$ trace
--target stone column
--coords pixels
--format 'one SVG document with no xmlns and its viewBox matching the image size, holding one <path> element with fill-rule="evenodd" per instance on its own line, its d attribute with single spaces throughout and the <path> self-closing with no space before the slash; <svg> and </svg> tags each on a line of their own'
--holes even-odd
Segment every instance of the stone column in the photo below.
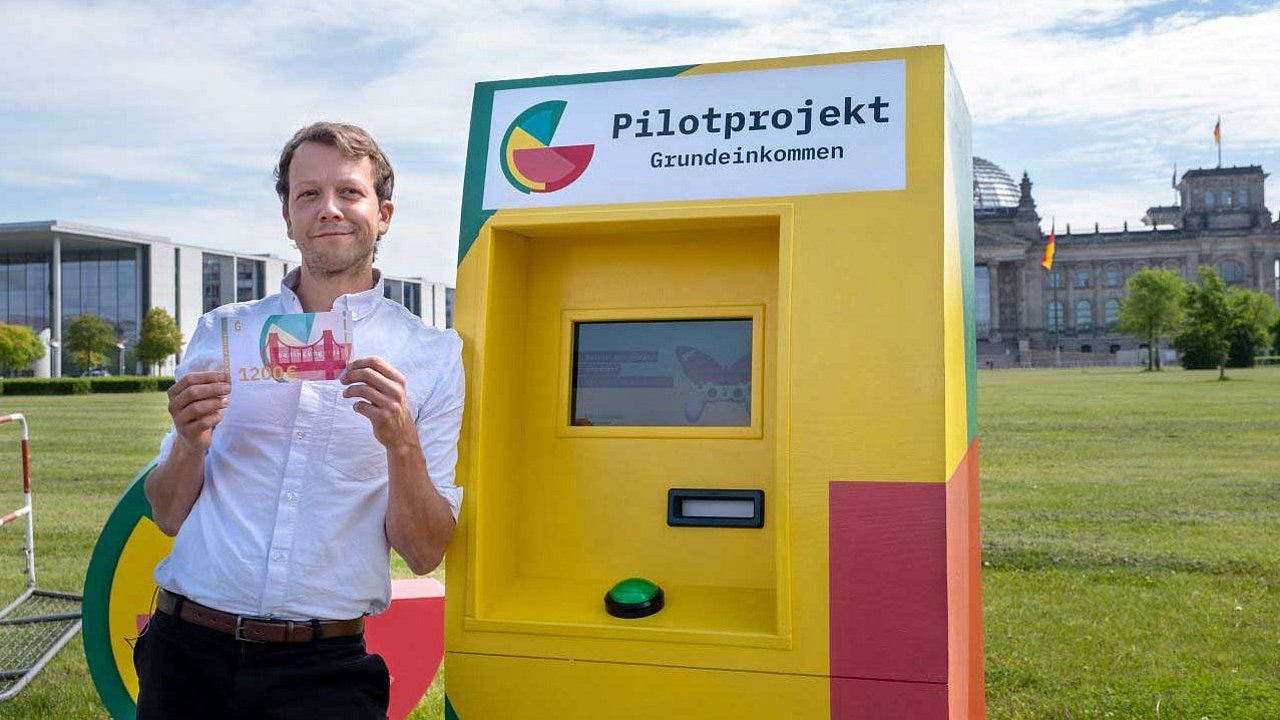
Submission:
<svg viewBox="0 0 1280 720">
<path fill-rule="evenodd" d="M 1105 313 L 1103 303 L 1102 291 L 1104 267 L 1103 261 L 1097 259 L 1092 263 L 1091 278 L 1092 285 L 1091 290 L 1092 302 L 1091 315 L 1092 335 L 1096 338 L 1103 334 L 1100 330 L 1105 331 Z"/>
<path fill-rule="evenodd" d="M 1077 268 L 1076 263 L 1069 265 L 1063 265 L 1060 270 L 1061 282 L 1058 299 L 1062 308 L 1061 327 L 1063 331 L 1070 330 L 1074 332 L 1077 331 L 1075 320 L 1075 310 L 1074 305 L 1076 298 L 1074 275 Z M 1059 269 L 1055 263 L 1055 269 Z M 1061 332 L 1058 337 L 1061 338 Z"/>
<path fill-rule="evenodd" d="M 1270 290 L 1277 304 L 1280 305 L 1280 252 L 1272 259 L 1272 263 L 1268 274 L 1271 279 L 1271 286 Z"/>
<path fill-rule="evenodd" d="M 999 334 L 1001 329 L 1000 322 L 1000 306 L 999 275 L 998 270 L 999 260 L 988 263 L 990 322 L 990 330 L 992 333 Z"/>
<path fill-rule="evenodd" d="M 1018 305 L 1019 320 L 1018 324 L 1020 333 L 1026 333 L 1030 339 L 1031 324 L 1029 321 L 1030 317 L 1034 317 L 1033 313 L 1037 305 L 1040 293 L 1031 291 L 1025 260 L 1017 264 L 1018 284 L 1022 291 L 1022 301 Z"/>
</svg>

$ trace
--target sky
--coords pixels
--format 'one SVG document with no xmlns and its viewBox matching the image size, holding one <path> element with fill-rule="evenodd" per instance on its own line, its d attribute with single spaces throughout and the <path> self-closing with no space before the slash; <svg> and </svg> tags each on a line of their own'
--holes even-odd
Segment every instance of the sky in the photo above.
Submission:
<svg viewBox="0 0 1280 720">
<path fill-rule="evenodd" d="M 55 2 L 0 0 L 0 49 L 0 198 L 0 223 L 57 219 L 170 237 L 173 241 L 298 259 L 285 233 L 271 175 L 280 147 L 297 128 L 319 119 L 357 123 L 372 132 L 389 156 L 396 170 L 395 216 L 377 263 L 391 273 L 453 283 L 465 152 L 473 87 L 478 81 L 945 43 L 974 119 L 974 153 L 998 164 L 1016 180 L 1027 171 L 1044 225 L 1111 228 L 1138 223 L 1148 206 L 1173 203 L 1172 172 L 1217 165 L 1212 126 L 1222 116 L 1223 165 L 1280 165 L 1280 2 L 1049 0 L 1013 4 L 959 0 L 875 2 L 668 0 L 401 2 Z M 1272 178 L 1266 188 L 1274 214 L 1280 189 Z"/>
</svg>

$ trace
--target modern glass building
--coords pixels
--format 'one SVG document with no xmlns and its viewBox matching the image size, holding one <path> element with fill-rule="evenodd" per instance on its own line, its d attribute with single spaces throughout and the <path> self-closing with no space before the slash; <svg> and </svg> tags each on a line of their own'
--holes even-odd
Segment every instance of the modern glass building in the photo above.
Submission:
<svg viewBox="0 0 1280 720">
<path fill-rule="evenodd" d="M 123 349 L 108 368 L 111 372 L 142 370 L 131 358 L 130 348 L 136 343 L 141 322 L 148 308 L 161 307 L 176 319 L 185 339 L 189 339 L 201 314 L 226 303 L 251 300 L 276 292 L 285 274 L 298 263 L 265 254 L 240 253 L 177 243 L 163 237 L 57 221 L 0 224 L 0 322 L 26 325 L 34 329 L 45 342 L 48 353 L 30 371 L 39 377 L 78 374 L 88 369 L 75 367 L 61 347 L 62 330 L 78 315 L 96 314 L 114 327 Z M 384 276 L 385 294 L 438 328 L 451 326 L 452 287 L 426 281 L 416 277 Z"/>
</svg>

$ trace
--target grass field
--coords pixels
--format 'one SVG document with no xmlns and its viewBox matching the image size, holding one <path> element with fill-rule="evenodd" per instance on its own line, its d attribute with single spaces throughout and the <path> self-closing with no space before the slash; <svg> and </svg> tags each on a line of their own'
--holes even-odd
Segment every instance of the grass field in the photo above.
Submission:
<svg viewBox="0 0 1280 720">
<path fill-rule="evenodd" d="M 1231 382 L 1216 382 L 1214 372 L 1141 373 L 1131 369 L 1005 371 L 980 373 L 988 716 L 995 719 L 1129 718 L 1239 720 L 1280 719 L 1280 368 L 1233 371 Z M 0 396 L 0 412 L 24 412 L 32 423 L 32 454 L 36 486 L 38 562 L 42 587 L 78 591 L 96 535 L 123 487 L 151 457 L 168 422 L 163 393 L 55 398 Z M 0 706 L 0 718 L 103 718 L 77 639 L 15 700 Z M 20 506 L 16 431 L 0 429 L 0 513 Z M 0 534 L 0 602 L 16 594 L 21 584 L 21 537 L 10 527 Z M 439 681 L 413 718 L 441 718 Z"/>
<path fill-rule="evenodd" d="M 1233 371 L 1229 382 L 1217 382 L 1215 372 L 1011 371 L 980 374 L 983 493 L 982 503 L 988 699 L 991 718 L 1181 718 L 1223 720 L 1280 718 L 1280 368 Z"/>
</svg>

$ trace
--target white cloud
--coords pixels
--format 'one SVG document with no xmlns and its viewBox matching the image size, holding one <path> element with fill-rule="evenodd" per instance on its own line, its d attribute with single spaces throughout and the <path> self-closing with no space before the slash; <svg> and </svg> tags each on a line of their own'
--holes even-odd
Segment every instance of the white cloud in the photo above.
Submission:
<svg viewBox="0 0 1280 720">
<path fill-rule="evenodd" d="M 1003 131 L 1052 128 L 1053 138 L 1019 164 L 1065 183 L 1058 188 L 1038 177 L 1037 194 L 1042 213 L 1111 220 L 1135 216 L 1161 197 L 1158 179 L 1136 184 L 1133 179 L 1171 165 L 1178 147 L 1203 147 L 1215 116 L 1223 114 L 1226 142 L 1240 156 L 1280 152 L 1280 97 L 1271 88 L 1279 59 L 1280 9 L 1271 7 L 1208 18 L 1188 10 L 1140 22 L 1165 3 L 1082 0 L 1024 3 L 1013 12 L 1001 4 L 928 0 L 866 4 L 780 0 L 745 3 L 710 0 L 478 2 L 447 4 L 400 1 L 366 9 L 359 17 L 337 0 L 241 4 L 33 2 L 9 5 L 0 38 L 10 62 L 0 80 L 0 182 L 60 195 L 63 208 L 102 192 L 103 184 L 143 184 L 135 203 L 74 218 L 218 246 L 286 253 L 269 175 L 278 146 L 302 123 L 321 118 L 357 121 L 378 136 L 399 167 L 396 220 L 381 255 L 405 274 L 452 279 L 470 101 L 475 81 L 945 42 L 979 127 Z M 23 208 L 9 207 L 3 220 L 30 220 Z"/>
</svg>

